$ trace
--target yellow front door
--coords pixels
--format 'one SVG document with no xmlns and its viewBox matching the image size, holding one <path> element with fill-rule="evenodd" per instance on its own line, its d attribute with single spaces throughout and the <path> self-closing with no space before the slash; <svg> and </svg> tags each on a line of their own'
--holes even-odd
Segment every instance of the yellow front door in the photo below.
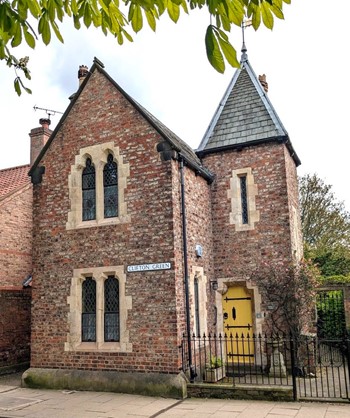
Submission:
<svg viewBox="0 0 350 418">
<path fill-rule="evenodd" d="M 227 342 L 227 348 L 226 346 L 228 360 L 235 363 L 250 363 L 254 362 L 254 344 L 252 340 L 253 334 L 252 296 L 246 288 L 242 286 L 235 286 L 227 288 L 229 289 L 223 296 L 222 302 L 223 310 L 224 332 L 226 334 Z"/>
</svg>

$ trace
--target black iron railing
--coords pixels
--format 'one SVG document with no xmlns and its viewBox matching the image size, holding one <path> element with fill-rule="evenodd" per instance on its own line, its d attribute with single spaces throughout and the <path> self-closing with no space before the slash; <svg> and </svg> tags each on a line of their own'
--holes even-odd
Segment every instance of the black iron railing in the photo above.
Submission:
<svg viewBox="0 0 350 418">
<path fill-rule="evenodd" d="M 349 399 L 349 370 L 349 355 L 350 341 L 346 335 L 340 339 L 322 339 L 312 335 L 303 335 L 297 338 L 290 335 L 273 334 L 269 335 L 231 334 L 212 334 L 197 336 L 193 334 L 189 340 L 185 335 L 182 344 L 183 371 L 187 372 L 189 368 L 188 358 L 187 354 L 189 341 L 191 341 L 192 355 L 192 367 L 195 372 L 194 382 L 222 383 L 235 385 L 269 385 L 289 387 L 293 388 L 294 398 L 336 398 Z"/>
</svg>

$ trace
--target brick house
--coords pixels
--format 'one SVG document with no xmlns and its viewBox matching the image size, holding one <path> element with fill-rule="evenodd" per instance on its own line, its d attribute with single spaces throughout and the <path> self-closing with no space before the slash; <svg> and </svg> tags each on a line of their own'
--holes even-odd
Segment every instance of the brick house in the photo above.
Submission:
<svg viewBox="0 0 350 418">
<path fill-rule="evenodd" d="M 286 131 L 268 98 L 266 80 L 257 78 L 244 53 L 241 68 L 237 70 L 196 152 L 133 99 L 112 79 L 96 57 L 90 71 L 83 65 L 79 71 L 79 88 L 50 138 L 48 127 L 43 125 L 37 136 L 42 148 L 29 171 L 33 185 L 33 262 L 31 366 L 22 378 L 25 385 L 61 388 L 97 389 L 159 394 L 167 396 L 185 396 L 186 380 L 181 370 L 183 333 L 223 332 L 236 319 L 224 317 L 231 307 L 224 304 L 235 295 L 250 301 L 243 308 L 249 331 L 263 332 L 266 301 L 262 300 L 258 285 L 249 282 L 249 272 L 264 259 L 277 263 L 290 264 L 301 256 L 301 242 L 296 167 L 300 163 Z"/>
<path fill-rule="evenodd" d="M 23 286 L 23 282 L 31 275 L 32 269 L 32 186 L 28 177 L 29 165 L 0 170 L 0 313 L 0 373 L 12 367 L 25 366 L 29 364 L 30 352 L 30 310 L 31 290 L 30 286 Z"/>
</svg>

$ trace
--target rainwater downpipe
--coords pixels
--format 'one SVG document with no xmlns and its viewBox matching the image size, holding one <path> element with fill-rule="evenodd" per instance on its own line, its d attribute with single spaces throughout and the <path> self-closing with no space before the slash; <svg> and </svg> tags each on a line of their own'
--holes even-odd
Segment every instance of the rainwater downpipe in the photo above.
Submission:
<svg viewBox="0 0 350 418">
<path fill-rule="evenodd" d="M 189 292 L 188 266 L 187 249 L 187 237 L 186 218 L 185 195 L 184 168 L 184 161 L 181 154 L 179 159 L 180 165 L 181 191 L 181 200 L 182 222 L 183 249 L 184 259 L 184 275 L 185 297 L 186 319 L 187 336 L 188 352 L 188 358 L 190 374 L 190 382 L 194 381 L 195 374 L 194 369 L 192 362 L 191 332 L 190 315 Z"/>
</svg>

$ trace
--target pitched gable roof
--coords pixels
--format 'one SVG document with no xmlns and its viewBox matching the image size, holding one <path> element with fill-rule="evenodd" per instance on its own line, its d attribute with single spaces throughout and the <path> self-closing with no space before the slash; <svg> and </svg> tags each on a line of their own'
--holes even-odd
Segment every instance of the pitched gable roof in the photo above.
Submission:
<svg viewBox="0 0 350 418">
<path fill-rule="evenodd" d="M 255 144 L 273 141 L 285 142 L 293 157 L 297 165 L 301 163 L 290 142 L 288 134 L 262 86 L 254 72 L 248 60 L 246 59 L 241 63 L 241 68 L 236 71 L 224 95 L 198 148 L 197 153 L 202 154 L 228 148 L 238 148 Z"/>
<path fill-rule="evenodd" d="M 189 146 L 175 134 L 129 95 L 116 83 L 104 69 L 104 65 L 95 57 L 93 65 L 76 93 L 71 96 L 72 99 L 70 104 L 67 108 L 49 139 L 38 156 L 31 169 L 29 175 L 33 176 L 35 173 L 39 163 L 43 157 L 72 108 L 77 100 L 92 74 L 96 70 L 103 74 L 120 93 L 124 96 L 168 143 L 176 152 L 180 153 L 190 167 L 191 166 L 198 174 L 203 176 L 208 181 L 213 181 L 213 176 L 207 169 L 203 167 L 199 158 L 190 146 Z"/>
<path fill-rule="evenodd" d="M 0 199 L 2 199 L 26 185 L 30 184 L 30 180 L 28 176 L 28 172 L 30 167 L 29 163 L 28 165 L 21 166 L 0 170 Z"/>
</svg>

